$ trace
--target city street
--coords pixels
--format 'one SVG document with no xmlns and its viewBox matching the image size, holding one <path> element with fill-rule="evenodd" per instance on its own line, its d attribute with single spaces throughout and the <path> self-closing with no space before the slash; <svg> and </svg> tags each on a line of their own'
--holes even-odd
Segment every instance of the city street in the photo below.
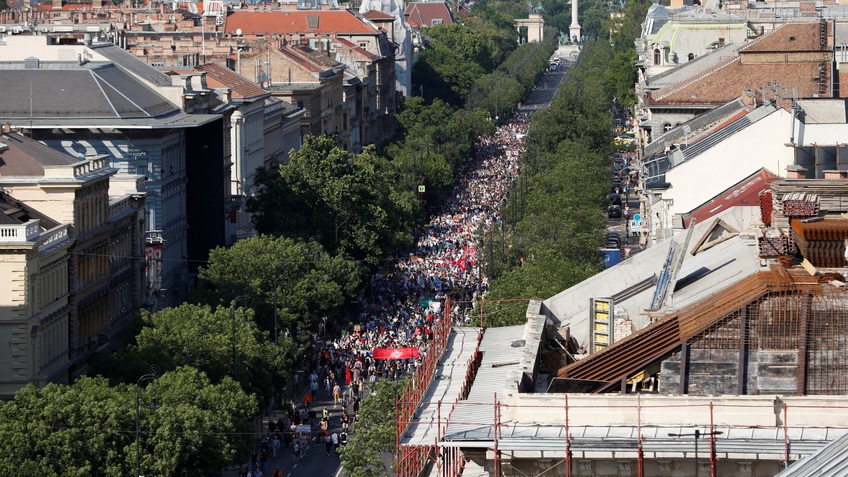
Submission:
<svg viewBox="0 0 848 477">
<path fill-rule="evenodd" d="M 339 466 L 340 458 L 334 454 L 328 456 L 323 441 L 311 444 L 295 465 L 294 461 L 292 447 L 281 447 L 275 459 L 269 442 L 268 453 L 268 461 L 265 468 L 264 477 L 270 477 L 278 466 L 284 477 L 308 476 L 313 477 L 333 477 L 343 475 Z M 341 422 L 342 410 L 341 405 L 334 405 L 333 400 L 323 389 L 319 389 L 318 395 L 312 406 L 319 418 L 325 408 L 329 408 L 330 431 L 341 432 Z M 281 417 L 285 417 L 282 412 L 276 412 L 268 416 L 262 416 L 263 433 L 267 435 L 269 430 L 268 423 L 270 419 L 276 420 Z M 222 477 L 238 477 L 242 475 L 236 467 L 223 472 Z M 258 442 L 256 450 L 257 454 L 261 453 L 262 442 Z M 241 465 L 243 473 L 247 468 L 247 462 Z M 351 405 L 348 414 L 352 415 Z M 351 425 L 352 431 L 356 425 Z M 299 402 L 303 402 L 302 397 Z"/>
<path fill-rule="evenodd" d="M 284 477 L 308 476 L 313 477 L 339 477 L 345 474 L 340 467 L 340 458 L 334 454 L 327 455 L 323 441 L 311 444 L 304 455 L 295 464 L 291 447 L 280 449 L 274 458 L 270 443 L 264 444 L 260 440 L 257 444 L 256 453 L 261 454 L 263 445 L 268 447 L 268 458 L 263 476 L 270 477 L 278 466 Z M 548 106 L 552 100 L 560 83 L 565 76 L 567 69 L 567 63 L 563 62 L 558 71 L 548 71 L 543 74 L 534 90 L 518 110 L 519 113 L 531 114 Z M 330 431 L 340 431 L 342 410 L 340 405 L 334 405 L 331 397 L 322 388 L 312 406 L 319 418 L 326 407 L 329 411 Z M 240 469 L 236 468 L 229 469 L 222 474 L 226 477 L 239 477 L 247 471 L 248 463 L 243 463 Z M 276 420 L 284 416 L 280 413 L 274 413 L 270 416 L 262 416 L 262 433 L 267 436 L 269 432 L 268 423 L 270 419 Z M 355 436 L 355 425 L 351 425 L 350 437 Z M 299 403 L 303 402 L 301 397 Z"/>
</svg>

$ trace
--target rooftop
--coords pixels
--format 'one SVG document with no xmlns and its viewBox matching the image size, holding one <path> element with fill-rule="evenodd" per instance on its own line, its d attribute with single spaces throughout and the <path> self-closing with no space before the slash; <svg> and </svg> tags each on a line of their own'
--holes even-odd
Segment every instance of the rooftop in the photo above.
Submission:
<svg viewBox="0 0 848 477">
<path fill-rule="evenodd" d="M 273 11 L 235 11 L 226 18 L 225 33 L 229 35 L 235 35 L 240 29 L 242 35 L 261 35 L 273 33 L 291 34 L 295 33 L 328 34 L 338 33 L 347 34 L 351 33 L 376 35 L 380 31 L 367 20 L 350 10 L 277 10 Z"/>
</svg>

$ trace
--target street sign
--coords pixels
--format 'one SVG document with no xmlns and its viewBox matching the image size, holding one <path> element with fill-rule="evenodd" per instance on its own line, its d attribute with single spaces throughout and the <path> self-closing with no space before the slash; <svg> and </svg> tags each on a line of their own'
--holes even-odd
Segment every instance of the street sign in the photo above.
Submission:
<svg viewBox="0 0 848 477">
<path fill-rule="evenodd" d="M 418 188 L 418 192 L 421 193 L 425 193 L 426 189 L 425 185 L 419 185 Z"/>
</svg>

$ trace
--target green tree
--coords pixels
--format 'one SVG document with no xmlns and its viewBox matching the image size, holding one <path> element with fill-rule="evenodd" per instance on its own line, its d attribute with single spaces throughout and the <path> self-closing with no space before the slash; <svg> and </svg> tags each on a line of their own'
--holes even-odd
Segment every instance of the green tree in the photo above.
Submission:
<svg viewBox="0 0 848 477">
<path fill-rule="evenodd" d="M 154 397 L 159 407 L 151 412 L 145 409 L 143 463 L 144 475 L 176 476 L 217 475 L 227 466 L 246 459 L 255 442 L 252 420 L 258 411 L 256 398 L 245 393 L 237 383 L 226 377 L 218 384 L 213 384 L 204 372 L 192 367 L 181 367 L 156 379 L 155 386 L 149 386 L 144 391 L 144 404 Z M 134 450 L 126 454 L 134 455 Z"/>
<path fill-rule="evenodd" d="M 247 203 L 259 232 L 305 239 L 315 237 L 332 254 L 363 261 L 373 267 L 388 254 L 411 243 L 412 217 L 404 213 L 408 208 L 404 198 L 393 191 L 394 180 L 388 163 L 377 156 L 371 147 L 360 154 L 352 154 L 335 146 L 331 138 L 307 136 L 302 147 L 292 153 L 289 164 L 280 167 L 279 171 L 259 171 L 256 181 L 261 191 Z"/>
<path fill-rule="evenodd" d="M 117 476 L 130 474 L 130 459 L 125 451 L 133 442 L 134 407 L 125 389 L 110 387 L 105 379 L 82 377 L 73 386 L 50 384 L 41 389 L 31 385 L 20 390 L 12 400 L 0 406 L 0 475 L 33 476 L 85 476 L 96 475 Z"/>
<path fill-rule="evenodd" d="M 150 358 L 164 370 L 172 370 L 182 366 L 192 366 L 206 372 L 213 382 L 220 383 L 228 376 L 235 378 L 247 393 L 257 395 L 267 403 L 276 389 L 282 389 L 290 372 L 296 349 L 290 339 L 284 339 L 276 346 L 268 340 L 268 333 L 260 331 L 253 319 L 253 311 L 240 308 L 212 307 L 189 304 L 184 304 L 177 307 L 165 309 L 154 314 L 146 312 L 142 315 L 146 326 L 137 337 L 139 354 Z"/>
<path fill-rule="evenodd" d="M 317 329 L 318 320 L 322 317 L 336 314 L 345 301 L 354 297 L 361 283 L 362 270 L 356 262 L 328 254 L 317 240 L 305 241 L 267 235 L 261 235 L 240 241 L 229 248 L 220 247 L 212 250 L 207 266 L 200 269 L 199 275 L 207 292 L 204 299 L 209 304 L 228 304 L 239 296 L 248 297 L 247 301 L 256 311 L 260 329 L 271 332 L 272 340 L 286 330 L 296 331 L 300 329 L 308 336 Z M 276 304 L 277 326 L 275 331 L 274 320 Z"/>
<path fill-rule="evenodd" d="M 390 472 L 390 459 L 395 450 L 396 440 L 396 421 L 395 400 L 406 385 L 406 381 L 378 381 L 375 386 L 373 394 L 363 401 L 360 410 L 360 418 L 355 425 L 355 431 L 348 444 L 340 450 L 341 463 L 347 475 L 351 477 L 382 477 Z"/>
</svg>

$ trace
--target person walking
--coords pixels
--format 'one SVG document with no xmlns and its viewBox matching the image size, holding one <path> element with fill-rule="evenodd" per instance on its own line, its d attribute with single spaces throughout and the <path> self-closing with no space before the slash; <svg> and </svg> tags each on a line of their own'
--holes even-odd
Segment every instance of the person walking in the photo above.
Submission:
<svg viewBox="0 0 848 477">
<path fill-rule="evenodd" d="M 332 438 L 333 437 L 328 434 L 327 434 L 324 439 L 325 439 L 325 444 L 326 452 L 328 456 L 330 455 L 332 450 L 333 450 L 333 442 Z"/>
<path fill-rule="evenodd" d="M 335 431 L 334 431 L 331 436 L 332 441 L 333 445 L 333 451 L 335 455 L 338 455 L 339 438 L 339 434 Z"/>
<path fill-rule="evenodd" d="M 283 477 L 283 474 L 280 468 L 278 467 L 277 466 L 275 470 L 272 474 L 271 477 Z"/>
<path fill-rule="evenodd" d="M 274 459 L 278 458 L 277 457 L 277 453 L 280 447 L 281 443 L 279 436 L 279 433 L 276 433 L 273 438 L 272 443 L 272 454 Z"/>
<path fill-rule="evenodd" d="M 341 396 L 341 388 L 339 384 L 334 382 L 333 391 L 334 404 L 338 404 L 340 402 Z"/>
</svg>

